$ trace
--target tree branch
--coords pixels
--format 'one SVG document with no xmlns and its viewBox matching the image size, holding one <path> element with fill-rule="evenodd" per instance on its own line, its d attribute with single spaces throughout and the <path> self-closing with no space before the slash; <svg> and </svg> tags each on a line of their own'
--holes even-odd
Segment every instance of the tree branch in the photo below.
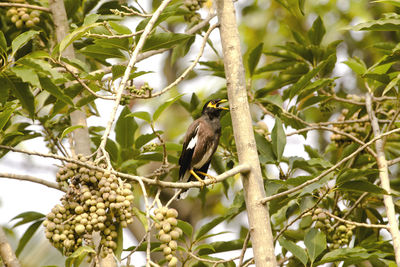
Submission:
<svg viewBox="0 0 400 267">
<path fill-rule="evenodd" d="M 68 191 L 64 188 L 63 188 L 57 183 L 52 182 L 39 178 L 28 175 L 17 174 L 7 173 L 0 173 L 0 178 L 5 178 L 19 180 L 24 181 L 28 181 L 44 185 L 50 188 L 56 189 L 65 192 L 67 192 Z"/>
<path fill-rule="evenodd" d="M 235 141 L 237 147 L 239 162 L 241 164 L 249 164 L 252 171 L 242 176 L 243 187 L 248 216 L 249 226 L 253 231 L 251 237 L 254 256 L 256 265 L 261 267 L 276 266 L 276 260 L 273 241 L 273 237 L 271 229 L 269 212 L 267 207 L 260 205 L 259 200 L 265 197 L 263 181 L 257 149 L 255 141 L 252 123 L 247 96 L 244 67 L 241 53 L 239 33 L 236 21 L 234 6 L 232 0 L 217 0 L 216 3 L 218 19 L 220 24 L 220 32 L 224 61 L 224 66 L 226 78 L 228 95 Z"/>
<path fill-rule="evenodd" d="M 391 234 L 394 248 L 396 262 L 399 267 L 400 265 L 400 235 L 399 228 L 393 201 L 391 194 L 390 182 L 389 177 L 387 161 L 386 161 L 384 149 L 384 142 L 380 138 L 375 142 L 375 147 L 377 154 L 377 162 L 379 170 L 379 175 L 381 183 L 381 187 L 389 193 L 383 195 L 383 199 L 385 207 L 389 225 L 389 230 Z M 370 119 L 373 132 L 375 136 L 383 136 L 380 132 L 379 125 L 372 106 L 372 94 L 370 89 L 366 96 L 366 106 L 368 114 Z M 390 131 L 386 133 L 390 133 Z"/>
<path fill-rule="evenodd" d="M 337 216 L 327 211 L 323 211 L 325 214 L 334 219 L 343 223 L 344 223 L 356 226 L 358 227 L 371 228 L 385 229 L 389 230 L 389 226 L 385 225 L 377 224 L 371 224 L 356 222 L 347 220 Z"/>
<path fill-rule="evenodd" d="M 10 267 L 19 267 L 21 266 L 16 256 L 12 250 L 11 245 L 9 244 L 5 234 L 2 227 L 0 227 L 0 257 L 5 265 L 5 266 Z"/>
<path fill-rule="evenodd" d="M 0 2 L 0 7 L 22 7 L 30 9 L 37 10 L 45 12 L 50 12 L 50 9 L 48 8 L 43 7 L 35 5 L 26 4 L 16 3 L 6 3 L 2 2 L 1 4 Z"/>
<path fill-rule="evenodd" d="M 118 87 L 115 100 L 113 109 L 111 111 L 108 122 L 103 135 L 101 139 L 101 142 L 99 146 L 99 151 L 106 155 L 105 147 L 107 140 L 111 130 L 112 125 L 115 119 L 116 113 L 121 100 L 122 94 L 126 87 L 126 84 L 128 80 L 132 70 L 137 60 L 138 55 L 144 44 L 147 37 L 150 33 L 155 23 L 163 10 L 164 10 L 171 0 L 163 0 L 162 2 L 153 15 L 147 24 L 142 35 L 141 35 L 139 40 L 134 49 L 121 81 Z"/>
<path fill-rule="evenodd" d="M 145 177 L 132 175 L 111 170 L 110 172 L 120 177 L 131 181 L 138 182 L 142 181 L 147 184 L 151 185 L 155 185 L 164 188 L 179 188 L 183 189 L 196 188 L 200 188 L 205 185 L 209 185 L 214 183 L 214 179 L 207 179 L 202 182 L 197 181 L 195 182 L 172 182 L 160 181 L 156 179 L 152 179 Z M 75 163 L 81 166 L 91 169 L 104 172 L 106 170 L 98 166 L 91 165 L 85 162 L 72 158 L 64 157 L 56 154 L 40 153 L 41 152 L 23 150 L 8 146 L 0 145 L 0 149 L 6 149 L 11 151 L 25 154 L 38 156 L 48 158 L 53 158 L 61 161 Z M 250 166 L 247 164 L 240 164 L 225 172 L 215 177 L 217 182 L 220 182 L 226 179 L 239 173 L 248 173 L 250 170 Z"/>
</svg>

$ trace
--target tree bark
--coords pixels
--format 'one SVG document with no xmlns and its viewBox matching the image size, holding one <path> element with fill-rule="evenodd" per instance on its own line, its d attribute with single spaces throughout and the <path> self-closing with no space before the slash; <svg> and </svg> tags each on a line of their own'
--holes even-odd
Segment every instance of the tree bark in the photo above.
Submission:
<svg viewBox="0 0 400 267">
<path fill-rule="evenodd" d="M 229 103 L 231 113 L 234 136 L 237 148 L 239 160 L 239 164 L 249 164 L 251 168 L 250 172 L 246 174 L 242 174 L 242 179 L 247 210 L 251 234 L 252 245 L 256 266 L 277 266 L 274 252 L 273 237 L 271 229 L 268 208 L 260 203 L 260 200 L 265 197 L 265 192 L 263 186 L 263 181 L 253 130 L 246 89 L 245 75 L 240 46 L 239 34 L 236 22 L 234 6 L 232 0 L 216 0 L 218 18 L 220 23 L 220 33 L 223 51 L 224 59 L 225 72 L 227 83 Z"/>
<path fill-rule="evenodd" d="M 389 230 L 391 234 L 394 250 L 395 258 L 397 266 L 400 266 L 400 235 L 398 221 L 397 221 L 395 208 L 392 196 L 390 195 L 391 193 L 390 181 L 389 177 L 388 166 L 384 151 L 384 142 L 381 137 L 380 139 L 376 140 L 375 145 L 377 156 L 377 163 L 379 170 L 379 175 L 381 183 L 381 187 L 389 193 L 384 195 L 383 194 L 383 199 L 389 226 Z M 368 114 L 370 119 L 373 132 L 375 137 L 381 136 L 381 133 L 378 122 L 373 109 L 372 98 L 372 93 L 368 92 L 370 93 L 366 93 L 366 106 Z"/>
<path fill-rule="evenodd" d="M 76 154 L 88 155 L 91 153 L 90 148 L 90 141 L 85 112 L 80 110 L 76 110 L 70 113 L 71 125 L 80 125 L 84 127 L 73 130 L 73 140 L 74 146 L 73 148 Z M 50 0 L 49 5 L 51 12 L 53 16 L 53 22 L 54 22 L 57 41 L 59 43 L 68 35 L 69 31 L 69 25 L 67 15 L 65 9 L 64 2 L 60 0 Z M 74 50 L 72 45 L 70 45 L 62 52 L 62 56 L 68 58 L 75 58 Z M 78 102 L 81 96 L 77 96 L 74 100 L 74 104 Z M 68 84 L 65 85 L 68 87 Z"/>
<path fill-rule="evenodd" d="M 79 125 L 84 126 L 73 131 L 73 149 L 76 154 L 90 155 L 91 152 L 90 147 L 90 140 L 89 133 L 87 125 L 86 116 L 85 112 L 78 109 L 70 113 L 71 124 L 72 126 Z M 63 0 L 50 0 L 49 5 L 52 15 L 55 27 L 56 37 L 59 44 L 68 34 L 69 32 L 69 25 L 67 16 Z M 116 262 L 112 254 L 108 254 L 105 258 L 101 260 L 101 266 L 105 266 L 110 267 L 117 266 Z M 75 58 L 75 54 L 74 50 L 73 45 L 69 45 L 62 53 L 62 56 L 70 59 Z M 93 233 L 93 240 L 100 240 L 100 233 Z M 74 103 L 77 103 L 81 97 L 79 95 L 73 99 Z M 70 87 L 70 83 L 66 83 L 66 88 Z"/>
<path fill-rule="evenodd" d="M 0 228 L 0 257 L 5 265 L 5 266 L 10 267 L 19 267 L 21 266 L 9 243 L 8 242 L 5 234 L 1 226 Z"/>
</svg>

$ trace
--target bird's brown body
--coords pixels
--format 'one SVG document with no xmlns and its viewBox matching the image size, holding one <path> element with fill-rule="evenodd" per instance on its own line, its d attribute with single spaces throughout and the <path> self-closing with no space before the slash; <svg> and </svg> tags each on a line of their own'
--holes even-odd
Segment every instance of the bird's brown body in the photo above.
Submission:
<svg viewBox="0 0 400 267">
<path fill-rule="evenodd" d="M 185 136 L 181 155 L 179 161 L 180 168 L 179 173 L 179 177 L 180 181 L 186 182 L 198 179 L 190 172 L 193 171 L 197 174 L 199 178 L 204 179 L 204 173 L 207 173 L 211 160 L 212 156 L 215 152 L 218 146 L 221 133 L 221 127 L 219 118 L 221 110 L 228 109 L 219 106 L 220 103 L 226 102 L 226 100 L 211 100 L 204 105 L 201 117 L 194 121 L 189 127 Z M 182 193 L 180 198 L 183 198 Z"/>
</svg>

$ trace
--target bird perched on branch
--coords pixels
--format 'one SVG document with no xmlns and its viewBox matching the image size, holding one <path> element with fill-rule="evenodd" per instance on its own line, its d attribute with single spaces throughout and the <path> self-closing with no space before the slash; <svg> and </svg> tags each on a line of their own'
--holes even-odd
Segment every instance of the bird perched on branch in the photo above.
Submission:
<svg viewBox="0 0 400 267">
<path fill-rule="evenodd" d="M 194 121 L 189 127 L 185 136 L 181 155 L 179 159 L 180 170 L 179 171 L 179 180 L 183 182 L 193 181 L 197 180 L 203 183 L 203 180 L 205 176 L 215 180 L 215 179 L 207 173 L 212 156 L 215 152 L 218 146 L 221 133 L 220 114 L 222 110 L 229 110 L 228 108 L 218 106 L 221 104 L 228 101 L 225 99 L 218 99 L 214 100 L 211 100 L 206 103 L 203 108 L 201 117 Z M 177 199 L 185 198 L 187 194 L 187 189 L 184 189 Z"/>
</svg>

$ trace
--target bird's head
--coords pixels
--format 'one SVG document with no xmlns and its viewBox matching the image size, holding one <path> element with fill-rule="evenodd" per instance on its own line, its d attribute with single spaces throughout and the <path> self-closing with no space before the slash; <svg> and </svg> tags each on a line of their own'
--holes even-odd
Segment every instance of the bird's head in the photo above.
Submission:
<svg viewBox="0 0 400 267">
<path fill-rule="evenodd" d="M 210 118 L 217 117 L 219 116 L 221 111 L 224 110 L 230 110 L 226 107 L 220 107 L 219 105 L 223 103 L 227 102 L 227 99 L 215 99 L 207 102 L 204 106 L 202 112 L 203 115 L 208 115 Z"/>
</svg>

